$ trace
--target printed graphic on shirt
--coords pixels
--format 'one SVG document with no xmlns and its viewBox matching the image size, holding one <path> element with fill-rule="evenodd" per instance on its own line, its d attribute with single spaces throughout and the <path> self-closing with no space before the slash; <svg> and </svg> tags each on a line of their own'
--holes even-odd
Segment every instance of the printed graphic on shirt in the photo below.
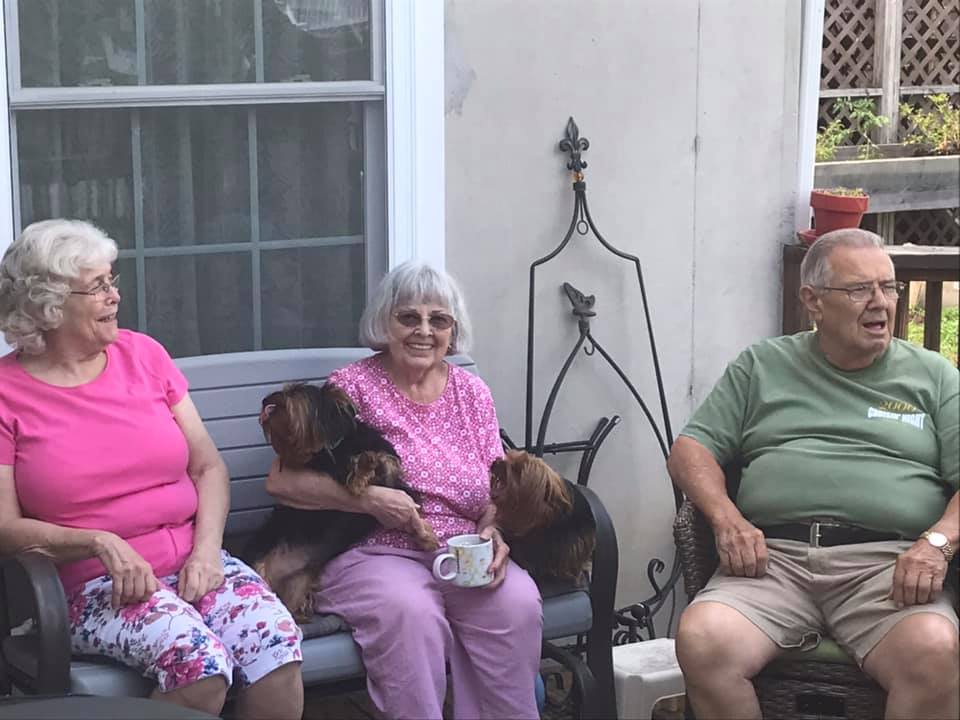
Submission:
<svg viewBox="0 0 960 720">
<path fill-rule="evenodd" d="M 910 403 L 902 401 L 887 400 L 880 403 L 879 407 L 869 407 L 867 411 L 867 419 L 879 418 L 899 421 L 912 426 L 918 429 L 922 430 L 924 425 L 925 413 L 919 412 L 918 408 Z"/>
</svg>

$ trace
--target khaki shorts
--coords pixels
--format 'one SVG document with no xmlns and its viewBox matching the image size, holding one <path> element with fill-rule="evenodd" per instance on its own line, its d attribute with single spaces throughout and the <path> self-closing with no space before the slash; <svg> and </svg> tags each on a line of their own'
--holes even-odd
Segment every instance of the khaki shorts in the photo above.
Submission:
<svg viewBox="0 0 960 720">
<path fill-rule="evenodd" d="M 915 613 L 932 612 L 945 616 L 957 627 L 958 620 L 952 593 L 946 590 L 930 603 L 898 609 L 888 597 L 891 589 L 895 563 L 898 556 L 912 545 L 912 541 L 888 541 L 829 547 L 812 548 L 806 543 L 771 538 L 768 542 L 769 560 L 766 574 L 760 578 L 745 578 L 716 573 L 692 602 L 714 601 L 736 609 L 781 647 L 807 650 L 818 646 L 822 634 L 829 635 L 861 664 L 868 653 L 898 622 Z"/>
</svg>

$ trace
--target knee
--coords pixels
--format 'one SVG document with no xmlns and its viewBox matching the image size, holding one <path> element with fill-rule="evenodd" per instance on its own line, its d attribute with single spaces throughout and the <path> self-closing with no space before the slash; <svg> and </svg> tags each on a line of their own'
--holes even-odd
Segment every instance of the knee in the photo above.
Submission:
<svg viewBox="0 0 960 720">
<path fill-rule="evenodd" d="M 174 702 L 185 705 L 199 711 L 215 716 L 219 716 L 225 703 L 228 687 L 225 677 L 218 675 L 202 679 L 173 691 L 169 694 L 175 694 L 180 697 Z M 172 696 L 168 700 L 175 700 Z"/>
<path fill-rule="evenodd" d="M 960 682 L 960 638 L 957 631 L 950 622 L 939 616 L 931 614 L 913 627 L 908 640 L 902 644 L 899 666 L 903 672 L 903 676 L 910 676 L 910 682 L 915 683 L 929 681 L 941 687 L 946 679 L 955 688 Z"/>
<path fill-rule="evenodd" d="M 685 673 L 695 668 L 714 665 L 726 642 L 720 624 L 714 621 L 713 614 L 702 604 L 689 606 L 681 615 L 676 637 L 676 651 L 679 663 Z"/>
</svg>

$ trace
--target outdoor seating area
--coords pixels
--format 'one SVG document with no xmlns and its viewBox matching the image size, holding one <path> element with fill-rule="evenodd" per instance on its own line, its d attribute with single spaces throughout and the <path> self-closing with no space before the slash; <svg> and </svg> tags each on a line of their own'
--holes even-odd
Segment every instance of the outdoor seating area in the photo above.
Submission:
<svg viewBox="0 0 960 720">
<path fill-rule="evenodd" d="M 0 0 L 0 705 L 0 719 L 255 720 L 274 707 L 280 720 L 560 720 L 875 720 L 960 714 L 960 302 L 960 0 Z"/>
</svg>

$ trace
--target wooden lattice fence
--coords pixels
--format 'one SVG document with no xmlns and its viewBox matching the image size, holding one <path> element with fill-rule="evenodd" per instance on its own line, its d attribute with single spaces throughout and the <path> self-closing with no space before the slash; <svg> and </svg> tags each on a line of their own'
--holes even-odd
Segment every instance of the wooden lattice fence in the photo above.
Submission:
<svg viewBox="0 0 960 720">
<path fill-rule="evenodd" d="M 900 117 L 899 106 L 902 101 L 926 110 L 930 107 L 928 96 L 935 93 L 947 93 L 954 104 L 960 103 L 960 2 L 956 0 L 825 0 L 819 111 L 819 126 L 823 127 L 838 116 L 850 127 L 848 113 L 834 106 L 838 98 L 871 98 L 876 113 L 890 118 L 889 124 L 875 131 L 872 139 L 880 144 L 901 142 L 912 130 L 911 123 Z M 879 224 L 890 242 L 941 245 L 958 245 L 958 212 L 956 208 L 904 212 Z M 858 144 L 863 139 L 855 134 L 850 141 Z"/>
</svg>

